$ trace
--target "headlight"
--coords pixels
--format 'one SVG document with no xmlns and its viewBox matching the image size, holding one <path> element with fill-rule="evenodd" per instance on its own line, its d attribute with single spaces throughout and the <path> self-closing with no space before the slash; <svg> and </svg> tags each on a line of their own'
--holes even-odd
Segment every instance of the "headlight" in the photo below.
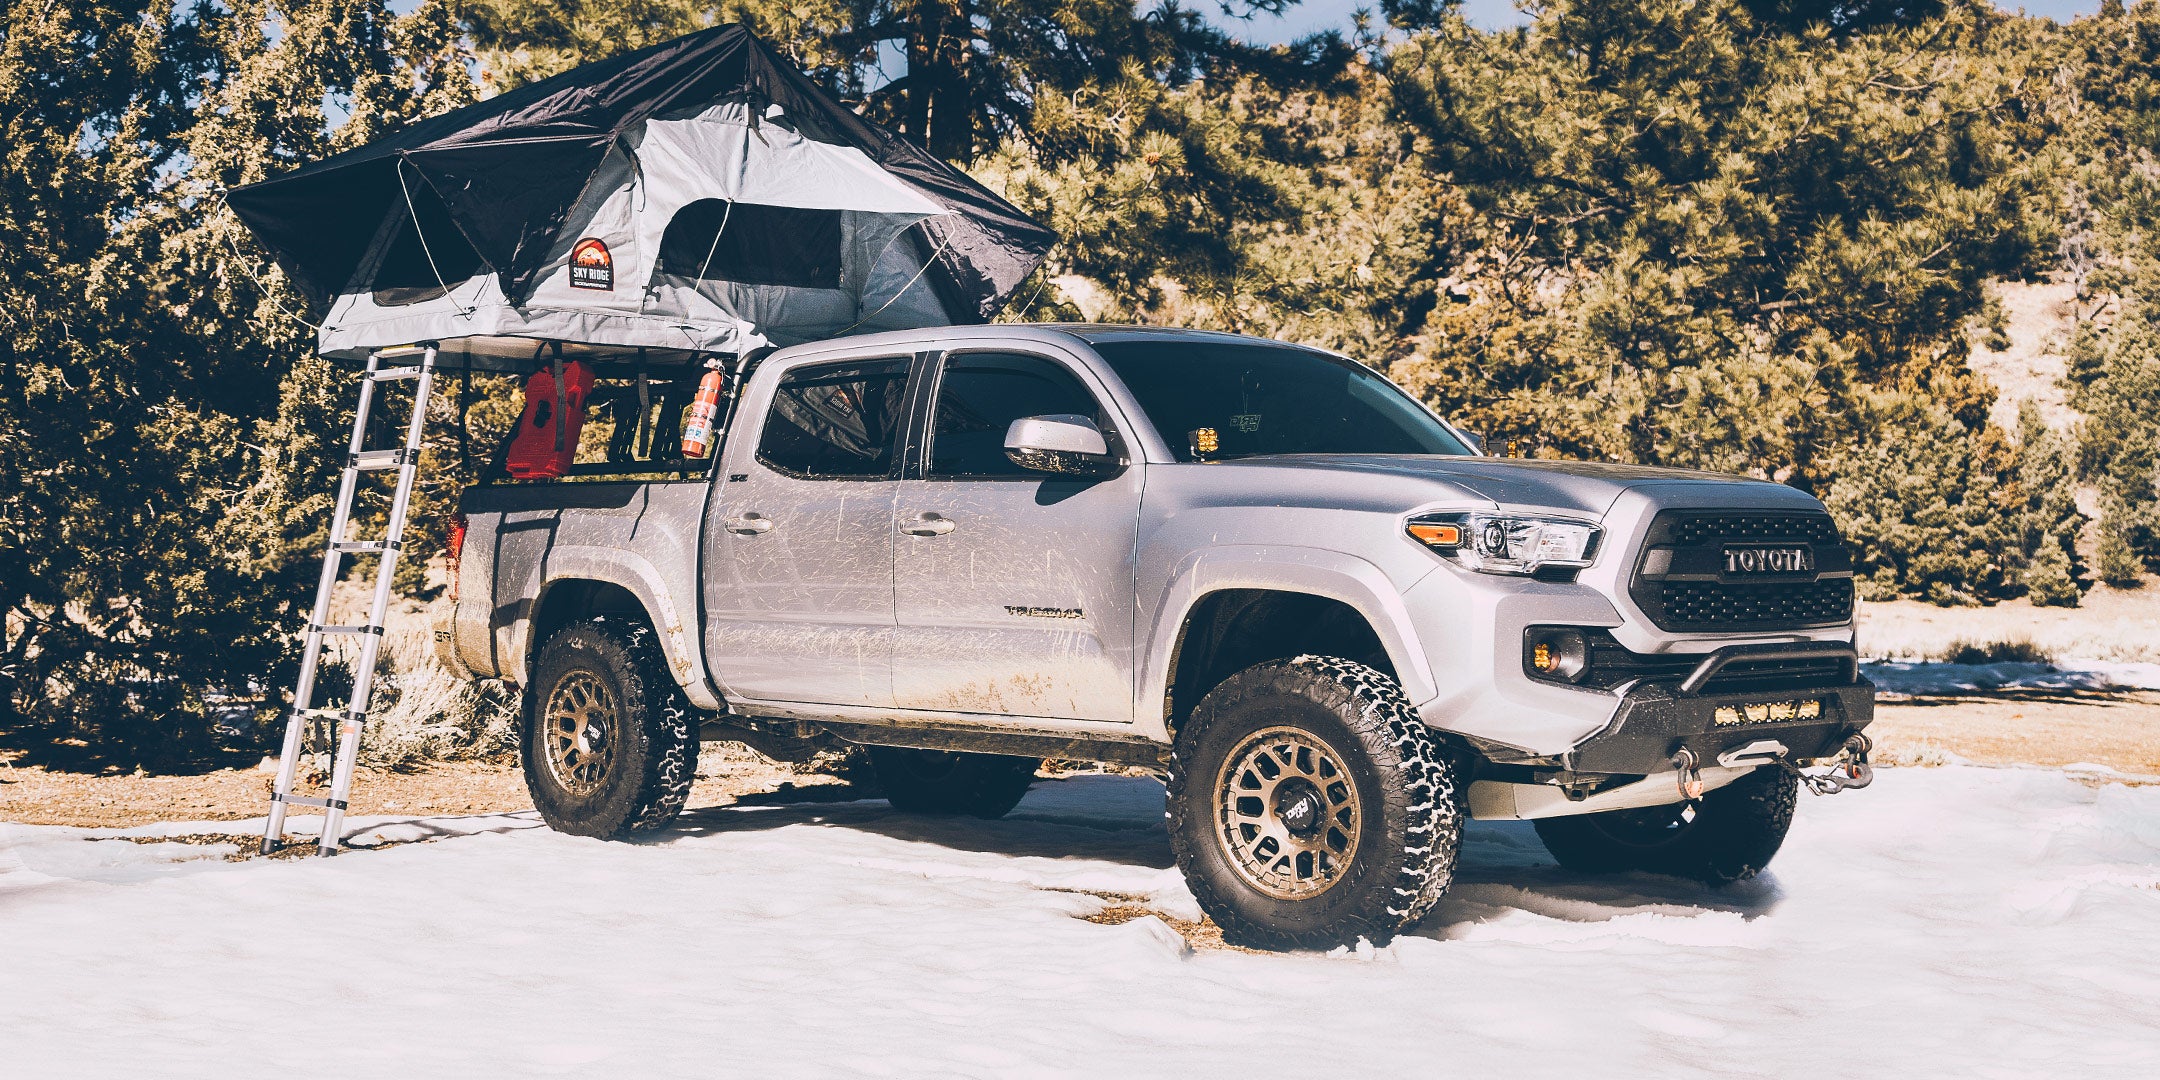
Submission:
<svg viewBox="0 0 2160 1080">
<path fill-rule="evenodd" d="M 1529 575 L 1544 567 L 1580 568 L 1591 564 L 1602 532 L 1598 526 L 1571 520 L 1472 512 L 1421 516 L 1408 522 L 1409 535 L 1433 549 L 1471 569 L 1494 574 Z"/>
</svg>

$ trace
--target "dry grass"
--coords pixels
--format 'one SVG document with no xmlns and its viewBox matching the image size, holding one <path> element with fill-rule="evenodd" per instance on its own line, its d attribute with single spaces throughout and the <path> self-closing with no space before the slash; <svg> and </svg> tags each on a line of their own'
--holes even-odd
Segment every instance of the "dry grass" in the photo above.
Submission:
<svg viewBox="0 0 2160 1080">
<path fill-rule="evenodd" d="M 516 693 L 498 682 L 463 679 L 442 665 L 436 654 L 432 630 L 451 602 L 446 598 L 426 604 L 404 598 L 394 601 L 387 619 L 360 757 L 363 764 L 382 769 L 409 769 L 427 762 L 506 758 L 515 749 Z M 332 621 L 356 624 L 364 620 L 371 593 L 363 581 L 348 581 L 333 595 Z M 358 662 L 360 647 L 356 639 L 340 637 L 326 642 L 325 659 L 349 669 Z"/>
<path fill-rule="evenodd" d="M 2028 639 L 2020 638 L 2013 640 L 2002 640 L 1986 642 L 1957 641 L 1935 658 L 1946 662 L 1960 664 L 2031 663 L 2052 663 L 2054 657 Z"/>
<path fill-rule="evenodd" d="M 2101 585 L 2087 594 L 2078 608 L 2037 607 L 2022 599 L 2001 602 L 1990 607 L 1946 608 L 1909 600 L 1862 603 L 1859 614 L 1858 645 L 1863 656 L 1887 660 L 1916 661 L 1947 657 L 1963 647 L 2028 649 L 2040 658 L 2160 662 L 2160 584 L 2149 579 L 2145 587 L 2125 590 Z"/>
<path fill-rule="evenodd" d="M 1042 890 L 1090 897 L 1103 901 L 1103 907 L 1075 917 L 1100 925 L 1120 925 L 1150 917 L 1159 919 L 1182 937 L 1189 947 L 1197 951 L 1221 951 L 1255 953 L 1259 951 L 1228 944 L 1223 940 L 1220 928 L 1205 916 L 1197 922 L 1180 918 L 1149 906 L 1145 897 L 1104 891 L 1053 887 Z"/>
</svg>

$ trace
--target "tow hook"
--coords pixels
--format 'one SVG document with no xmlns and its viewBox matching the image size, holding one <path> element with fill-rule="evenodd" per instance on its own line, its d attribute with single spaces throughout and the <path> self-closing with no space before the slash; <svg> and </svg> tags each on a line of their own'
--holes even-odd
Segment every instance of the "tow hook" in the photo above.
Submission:
<svg viewBox="0 0 2160 1080">
<path fill-rule="evenodd" d="M 1843 745 L 1844 761 L 1834 763 L 1824 772 L 1812 774 L 1802 773 L 1801 778 L 1814 795 L 1836 794 L 1844 790 L 1864 788 L 1872 783 L 1872 768 L 1868 757 L 1873 742 L 1862 733 L 1854 733 Z"/>
<path fill-rule="evenodd" d="M 1676 776 L 1679 791 L 1683 798 L 1690 801 L 1700 799 L 1704 792 L 1704 783 L 1700 773 L 1697 759 L 1691 750 L 1683 746 L 1672 758 L 1672 763 L 1677 771 Z"/>
</svg>

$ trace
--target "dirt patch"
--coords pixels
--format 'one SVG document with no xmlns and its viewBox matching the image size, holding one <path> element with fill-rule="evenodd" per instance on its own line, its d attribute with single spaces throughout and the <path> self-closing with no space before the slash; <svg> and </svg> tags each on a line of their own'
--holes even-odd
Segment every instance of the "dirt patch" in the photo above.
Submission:
<svg viewBox="0 0 2160 1080">
<path fill-rule="evenodd" d="M 197 833 L 166 836 L 132 836 L 93 838 L 92 843 L 125 842 L 146 845 L 169 843 L 197 846 L 237 845 L 240 850 L 223 856 L 226 862 L 240 862 L 261 858 L 289 860 L 314 856 L 318 849 L 313 843 L 291 842 L 265 856 L 260 849 L 262 836 L 253 834 L 211 833 Z M 390 843 L 371 845 L 368 850 L 397 845 Z"/>
<path fill-rule="evenodd" d="M 1938 763 L 1948 755 L 1987 765 L 2029 764 L 2055 766 L 2089 763 L 2144 777 L 2160 777 L 2160 693 L 2082 694 L 1998 694 L 1928 697 L 1879 704 L 1869 733 L 1875 737 L 1885 761 L 1918 764 Z"/>
<path fill-rule="evenodd" d="M 1196 951 L 1226 951 L 1259 954 L 1259 950 L 1248 949 L 1226 943 L 1218 926 L 1204 916 L 1197 922 L 1180 918 L 1149 906 L 1145 897 L 1128 894 L 1093 890 L 1047 887 L 1043 891 L 1085 896 L 1102 901 L 1103 906 L 1095 911 L 1075 916 L 1081 920 L 1100 925 L 1121 925 L 1148 917 L 1158 918 L 1176 932 Z"/>
<path fill-rule="evenodd" d="M 226 769 L 187 775 L 90 774 L 0 764 L 0 822 L 99 828 L 125 828 L 166 821 L 230 821 L 261 817 L 267 810 L 272 775 L 268 768 Z M 410 771 L 360 770 L 355 777 L 350 811 L 353 816 L 430 816 L 517 812 L 532 808 L 519 767 L 504 763 L 446 763 Z M 733 745 L 705 744 L 689 806 L 726 805 L 745 795 L 775 791 L 790 783 L 803 788 L 838 782 L 831 777 L 802 775 Z"/>
</svg>

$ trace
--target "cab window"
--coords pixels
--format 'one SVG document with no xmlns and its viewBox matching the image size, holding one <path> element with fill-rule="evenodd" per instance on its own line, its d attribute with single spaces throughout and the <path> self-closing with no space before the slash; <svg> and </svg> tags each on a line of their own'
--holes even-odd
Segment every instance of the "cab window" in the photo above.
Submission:
<svg viewBox="0 0 2160 1080">
<path fill-rule="evenodd" d="M 909 363 L 905 358 L 815 365 L 795 369 L 781 378 L 760 436 L 756 458 L 765 465 L 788 476 L 813 480 L 886 479 L 896 476 L 897 445 L 905 420 Z"/>
<path fill-rule="evenodd" d="M 1041 480 L 1043 474 L 1020 468 L 1005 455 L 1004 442 L 1012 421 L 1027 417 L 1055 414 L 1078 414 L 1102 425 L 1104 418 L 1095 397 L 1063 366 L 1041 357 L 1011 353 L 965 353 L 946 357 L 939 382 L 929 447 L 928 476 L 951 478 L 1011 477 Z"/>
</svg>

